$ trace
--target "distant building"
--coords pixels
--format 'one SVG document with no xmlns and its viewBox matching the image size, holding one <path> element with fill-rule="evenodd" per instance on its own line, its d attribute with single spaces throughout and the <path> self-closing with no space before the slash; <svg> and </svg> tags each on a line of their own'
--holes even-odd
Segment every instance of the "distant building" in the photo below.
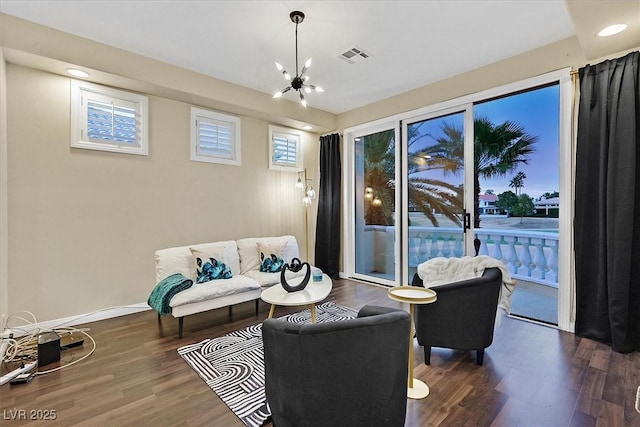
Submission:
<svg viewBox="0 0 640 427">
<path fill-rule="evenodd" d="M 558 217 L 559 207 L 559 197 L 552 198 L 539 200 L 534 201 L 535 209 L 537 214 L 543 214 L 546 216 Z"/>
<path fill-rule="evenodd" d="M 493 194 L 479 194 L 479 214 L 484 215 L 495 215 L 500 213 L 496 205 L 498 200 L 498 196 Z"/>
</svg>

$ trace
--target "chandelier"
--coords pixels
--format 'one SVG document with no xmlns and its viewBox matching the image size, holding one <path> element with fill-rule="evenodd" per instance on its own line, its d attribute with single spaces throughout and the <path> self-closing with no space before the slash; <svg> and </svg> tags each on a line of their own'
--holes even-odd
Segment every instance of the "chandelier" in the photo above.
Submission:
<svg viewBox="0 0 640 427">
<path fill-rule="evenodd" d="M 275 62 L 276 67 L 283 75 L 286 81 L 290 81 L 290 85 L 280 91 L 276 92 L 273 96 L 273 98 L 279 98 L 285 93 L 292 89 L 296 90 L 299 94 L 301 104 L 306 108 L 307 104 L 303 92 L 310 93 L 313 89 L 317 92 L 325 92 L 321 87 L 306 83 L 310 77 L 304 75 L 311 65 L 311 57 L 306 61 L 300 73 L 298 73 L 298 40 L 297 36 L 299 23 L 303 22 L 305 16 L 303 12 L 297 11 L 292 11 L 289 16 L 292 22 L 296 24 L 295 33 L 295 77 L 291 78 L 291 76 L 280 63 Z"/>
</svg>

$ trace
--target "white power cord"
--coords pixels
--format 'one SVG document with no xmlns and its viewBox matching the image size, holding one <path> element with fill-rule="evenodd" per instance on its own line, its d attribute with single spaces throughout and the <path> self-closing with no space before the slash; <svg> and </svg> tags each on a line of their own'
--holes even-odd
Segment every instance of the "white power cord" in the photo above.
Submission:
<svg viewBox="0 0 640 427">
<path fill-rule="evenodd" d="M 0 357 L 0 362 L 14 362 L 18 361 L 22 362 L 23 366 L 2 377 L 1 385 L 7 382 L 12 378 L 21 373 L 34 368 L 37 364 L 38 338 L 41 331 L 36 318 L 34 314 L 27 311 L 21 312 L 29 315 L 32 319 L 28 319 L 18 314 L 12 314 L 6 319 L 3 330 Z M 88 353 L 76 360 L 71 361 L 60 366 L 49 370 L 36 372 L 36 375 L 42 375 L 57 371 L 75 364 L 84 360 L 93 354 L 96 348 L 96 341 L 87 333 L 88 329 L 79 329 L 71 327 L 61 327 L 53 329 L 54 332 L 64 335 L 65 334 L 80 333 L 86 336 L 92 343 L 92 348 Z M 19 327 L 9 327 L 9 323 L 14 319 L 22 320 L 25 324 Z M 13 335 L 14 330 L 18 333 L 25 333 L 19 338 L 14 340 Z M 33 361 L 25 364 L 23 359 L 27 359 Z"/>
<path fill-rule="evenodd" d="M 640 385 L 637 390 L 635 402 L 635 407 L 636 411 L 640 413 Z"/>
</svg>

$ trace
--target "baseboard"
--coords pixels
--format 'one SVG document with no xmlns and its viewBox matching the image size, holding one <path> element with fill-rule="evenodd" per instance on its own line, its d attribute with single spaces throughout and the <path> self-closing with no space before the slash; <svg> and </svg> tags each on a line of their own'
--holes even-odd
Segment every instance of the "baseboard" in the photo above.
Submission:
<svg viewBox="0 0 640 427">
<path fill-rule="evenodd" d="M 78 315 L 48 321 L 40 322 L 36 325 L 22 325 L 9 329 L 15 336 L 21 336 L 26 333 L 30 333 L 37 327 L 40 331 L 78 325 L 122 316 L 150 310 L 152 308 L 145 302 L 125 306 L 113 307 L 102 309 L 96 311 Z"/>
</svg>

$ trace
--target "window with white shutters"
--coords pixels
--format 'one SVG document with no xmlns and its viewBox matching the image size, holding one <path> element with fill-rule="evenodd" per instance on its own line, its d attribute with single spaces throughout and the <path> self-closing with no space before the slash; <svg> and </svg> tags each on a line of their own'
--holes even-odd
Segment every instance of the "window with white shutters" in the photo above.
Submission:
<svg viewBox="0 0 640 427">
<path fill-rule="evenodd" d="M 148 155 L 147 122 L 147 110 L 148 102 L 146 96 L 80 81 L 72 80 L 71 93 L 71 147 L 143 155 Z"/>
<path fill-rule="evenodd" d="M 297 171 L 301 169 L 301 141 L 302 133 L 293 129 L 284 128 L 275 126 L 269 126 L 270 142 L 270 148 L 269 169 Z"/>
<path fill-rule="evenodd" d="M 196 161 L 237 165 L 241 165 L 240 124 L 240 118 L 202 109 L 191 107 L 191 160 Z"/>
</svg>

